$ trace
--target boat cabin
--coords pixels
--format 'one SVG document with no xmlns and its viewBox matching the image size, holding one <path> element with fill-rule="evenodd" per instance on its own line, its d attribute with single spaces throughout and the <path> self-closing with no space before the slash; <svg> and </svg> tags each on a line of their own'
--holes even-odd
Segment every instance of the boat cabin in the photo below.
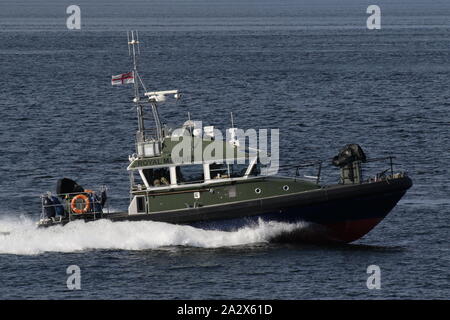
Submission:
<svg viewBox="0 0 450 320">
<path fill-rule="evenodd" d="M 216 139 L 213 134 L 213 127 L 200 128 L 193 125 L 193 121 L 188 120 L 177 132 L 166 128 L 162 130 L 164 136 L 161 143 L 155 138 L 144 137 L 138 134 L 142 139 L 136 142 L 137 153 L 131 156 L 128 168 L 130 175 L 130 191 L 132 199 L 129 209 L 129 214 L 142 213 L 147 213 L 144 196 L 166 192 L 174 192 L 180 190 L 204 188 L 214 184 L 246 179 L 257 176 L 260 172 L 260 168 L 257 153 L 245 151 L 240 149 L 238 140 L 224 141 Z"/>
</svg>

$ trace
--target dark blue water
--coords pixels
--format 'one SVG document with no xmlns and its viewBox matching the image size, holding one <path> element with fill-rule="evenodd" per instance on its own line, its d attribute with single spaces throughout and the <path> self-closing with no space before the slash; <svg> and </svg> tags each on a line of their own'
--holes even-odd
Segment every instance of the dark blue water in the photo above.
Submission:
<svg viewBox="0 0 450 320">
<path fill-rule="evenodd" d="M 377 1 L 382 11 L 382 30 L 366 30 L 368 1 L 276 1 L 117 1 L 78 1 L 82 15 L 82 30 L 67 31 L 65 11 L 70 1 L 1 1 L 0 6 L 0 67 L 2 79 L 0 94 L 0 298 L 28 298 L 235 299 L 248 298 L 283 299 L 400 299 L 449 299 L 449 221 L 450 105 L 450 4 L 446 1 Z M 71 177 L 87 188 L 108 184 L 112 209 L 125 211 L 128 201 L 128 155 L 134 152 L 135 113 L 130 102 L 131 88 L 110 86 L 110 76 L 130 70 L 125 30 L 138 29 L 142 43 L 141 73 L 148 87 L 155 90 L 180 89 L 185 93 L 180 103 L 163 105 L 160 112 L 167 122 L 182 123 L 190 110 L 192 117 L 222 128 L 230 127 L 229 112 L 234 112 L 236 125 L 242 128 L 279 128 L 282 164 L 314 158 L 329 159 L 346 143 L 360 143 L 370 157 L 397 155 L 396 163 L 413 178 L 414 186 L 385 220 L 365 237 L 351 245 L 333 247 L 273 243 L 269 239 L 292 225 L 262 225 L 227 233 L 149 222 L 112 224 L 105 222 L 69 225 L 64 228 L 36 230 L 33 224 L 39 217 L 39 193 L 53 189 L 58 177 Z M 66 267 L 78 264 L 82 273 L 81 291 L 69 291 L 66 286 Z M 366 268 L 373 263 L 381 268 L 381 290 L 368 290 Z"/>
</svg>

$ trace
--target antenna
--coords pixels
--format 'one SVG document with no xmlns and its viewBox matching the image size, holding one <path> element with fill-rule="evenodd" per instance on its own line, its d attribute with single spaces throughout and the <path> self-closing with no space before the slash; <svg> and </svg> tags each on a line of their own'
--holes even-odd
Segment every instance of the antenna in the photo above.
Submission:
<svg viewBox="0 0 450 320">
<path fill-rule="evenodd" d="M 130 38 L 129 31 L 127 31 L 127 40 L 128 46 L 129 56 L 131 56 L 130 40 Z"/>
<path fill-rule="evenodd" d="M 140 56 L 140 44 L 138 35 L 138 31 L 136 29 L 135 33 L 136 31 L 136 39 L 137 43 L 138 53 Z"/>
<path fill-rule="evenodd" d="M 133 68 L 134 86 L 135 96 L 134 101 L 137 103 L 139 100 L 139 81 L 141 81 L 137 70 L 137 59 L 136 55 L 140 52 L 137 31 L 133 31 L 127 32 L 128 46 L 130 56 L 132 52 L 133 64 Z M 137 47 L 138 50 L 136 50 L 136 45 Z"/>
<path fill-rule="evenodd" d="M 140 44 L 138 36 L 138 33 L 139 32 L 131 30 L 133 31 L 127 31 L 127 36 L 129 52 L 130 56 L 131 54 L 131 50 L 133 53 L 133 57 L 135 57 L 137 51 L 137 54 L 140 54 Z M 130 36 L 131 33 L 131 38 Z M 136 49 L 137 46 L 137 50 Z"/>
<path fill-rule="evenodd" d="M 230 112 L 231 122 L 232 128 L 234 128 L 234 121 L 233 112 Z"/>
<path fill-rule="evenodd" d="M 138 72 L 138 55 L 140 55 L 140 44 L 138 31 L 133 30 L 127 31 L 127 35 L 129 54 L 131 56 L 133 65 L 134 91 L 134 97 L 133 101 L 136 107 L 138 116 L 138 127 L 139 141 L 144 143 L 148 139 L 153 139 L 153 137 L 146 137 L 144 122 L 144 102 L 141 102 L 140 95 L 140 84 L 144 91 L 144 97 L 147 97 L 152 111 L 156 128 L 156 139 L 160 142 L 164 139 L 163 132 L 157 108 L 158 103 L 163 103 L 166 99 L 166 95 L 173 95 L 175 99 L 179 99 L 180 95 L 178 90 L 154 91 L 148 92 Z"/>
</svg>

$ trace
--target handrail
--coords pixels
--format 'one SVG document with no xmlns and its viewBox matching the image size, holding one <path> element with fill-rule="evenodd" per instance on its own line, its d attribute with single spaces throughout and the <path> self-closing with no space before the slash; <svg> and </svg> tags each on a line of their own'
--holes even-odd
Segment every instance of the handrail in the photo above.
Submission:
<svg viewBox="0 0 450 320">
<path fill-rule="evenodd" d="M 157 137 L 158 139 L 157 129 L 155 128 L 148 128 L 141 131 L 137 131 L 135 136 L 136 140 L 136 143 L 141 143 L 152 140 L 158 140 Z"/>
<path fill-rule="evenodd" d="M 320 181 L 321 174 L 322 170 L 322 165 L 323 161 L 319 160 L 310 160 L 308 161 L 303 163 L 297 164 L 292 164 L 282 165 L 278 167 L 279 171 L 281 169 L 295 169 L 295 178 L 300 177 L 300 169 L 309 167 L 313 167 L 317 166 L 317 174 L 313 177 L 316 179 L 316 183 L 317 185 Z"/>
<path fill-rule="evenodd" d="M 397 159 L 396 158 L 395 156 L 385 156 L 387 157 L 372 158 L 368 159 L 365 161 L 366 163 L 369 162 L 374 162 L 386 160 L 391 159 L 389 160 L 393 159 Z"/>
<path fill-rule="evenodd" d="M 93 190 L 89 190 L 80 192 L 64 193 L 59 194 L 45 193 L 40 195 L 42 209 L 40 218 L 43 219 L 47 218 L 45 210 L 47 208 L 55 208 L 61 206 L 64 208 L 64 215 L 68 217 L 70 222 L 73 216 L 80 216 L 87 215 L 94 216 L 95 219 L 98 214 L 109 214 L 109 202 L 107 197 L 104 204 L 99 211 L 97 206 L 102 204 L 102 200 L 94 195 L 100 194 L 107 189 L 104 187 L 101 188 L 105 188 L 98 192 Z M 90 200 L 91 205 L 91 209 L 89 212 L 80 214 L 74 213 L 71 208 L 71 202 L 74 197 L 80 194 L 88 194 L 93 196 Z M 57 197 L 60 203 L 52 204 L 44 204 L 44 199 L 50 197 Z"/>
<path fill-rule="evenodd" d="M 322 171 L 324 166 L 329 167 L 334 167 L 331 162 L 324 164 L 324 161 L 320 160 L 308 160 L 304 162 L 297 164 L 291 164 L 281 165 L 277 168 L 286 170 L 287 169 L 295 169 L 295 177 L 300 177 L 300 169 L 310 167 L 317 166 L 316 185 L 320 182 Z M 382 173 L 385 173 L 390 170 L 391 177 L 394 173 L 394 167 L 393 169 L 394 164 L 393 159 L 395 159 L 395 156 L 387 156 L 385 157 L 371 158 L 361 163 L 363 167 L 365 163 L 382 162 L 388 160 L 389 162 L 389 168 Z M 350 170 L 344 167 L 340 170 Z M 378 177 L 381 174 L 377 174 Z"/>
</svg>

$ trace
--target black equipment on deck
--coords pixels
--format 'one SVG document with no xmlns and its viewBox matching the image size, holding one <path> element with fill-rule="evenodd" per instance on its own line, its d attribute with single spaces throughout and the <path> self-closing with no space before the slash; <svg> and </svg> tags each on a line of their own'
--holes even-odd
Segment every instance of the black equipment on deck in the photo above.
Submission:
<svg viewBox="0 0 450 320">
<path fill-rule="evenodd" d="M 361 147 L 357 144 L 349 144 L 340 150 L 339 154 L 333 158 L 332 163 L 335 166 L 341 168 L 341 175 L 340 184 L 352 184 L 361 182 L 361 163 L 367 162 L 366 156 L 364 152 Z"/>
<path fill-rule="evenodd" d="M 66 178 L 62 178 L 57 181 L 56 192 L 56 194 L 61 196 L 64 194 L 77 193 L 84 192 L 84 188 L 76 183 L 76 182 L 70 179 Z"/>
</svg>

